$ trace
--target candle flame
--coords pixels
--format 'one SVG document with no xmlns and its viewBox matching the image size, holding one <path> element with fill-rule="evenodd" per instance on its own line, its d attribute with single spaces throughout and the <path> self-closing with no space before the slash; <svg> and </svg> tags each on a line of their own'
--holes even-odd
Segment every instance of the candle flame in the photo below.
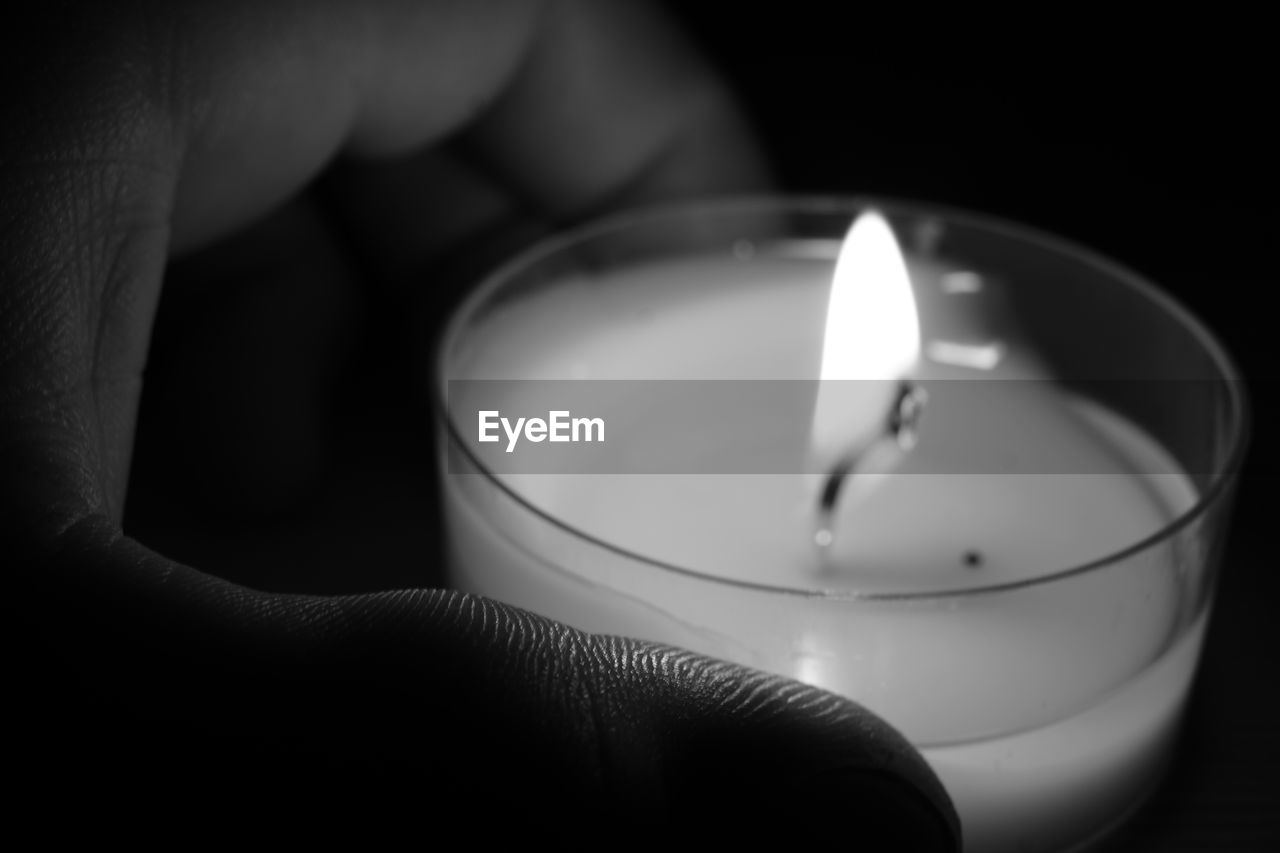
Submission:
<svg viewBox="0 0 1280 853">
<path fill-rule="evenodd" d="M 842 246 L 833 275 L 825 327 L 819 389 L 813 420 L 811 446 L 821 465 L 832 464 L 882 435 L 897 391 L 897 384 L 917 361 L 920 349 L 920 334 L 914 296 L 906 263 L 889 223 L 877 212 L 868 210 L 855 219 Z M 864 380 L 855 382 L 830 382 L 826 380 Z"/>
</svg>

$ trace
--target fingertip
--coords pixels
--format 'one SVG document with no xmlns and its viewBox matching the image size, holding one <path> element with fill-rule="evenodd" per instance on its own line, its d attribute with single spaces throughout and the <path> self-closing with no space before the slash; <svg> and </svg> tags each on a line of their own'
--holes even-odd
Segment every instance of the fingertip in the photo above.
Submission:
<svg viewBox="0 0 1280 853">
<path fill-rule="evenodd" d="M 560 220 L 581 219 L 599 210 L 663 199 L 754 190 L 768 183 L 768 171 L 758 145 L 734 99 L 717 74 L 654 2 L 566 2 L 551 5 L 522 66 L 490 110 L 468 131 L 467 138 L 486 162 L 535 207 Z"/>
<path fill-rule="evenodd" d="M 659 765 L 657 785 L 663 799 L 658 807 L 673 828 L 712 840 L 729 838 L 794 843 L 828 842 L 874 850 L 959 851 L 961 823 L 949 795 L 919 751 L 895 728 L 865 708 L 841 696 L 788 679 L 676 650 L 659 648 L 652 652 L 659 662 L 647 670 L 669 673 L 655 693 L 649 681 L 649 701 L 631 700 L 632 716 L 644 730 L 658 733 L 657 744 L 640 758 Z"/>
<path fill-rule="evenodd" d="M 881 721 L 859 708 L 856 728 L 850 725 L 842 735 L 815 737 L 802 721 L 777 721 L 758 728 L 744 727 L 732 735 L 722 731 L 701 736 L 680 755 L 668 774 L 668 809 L 673 825 L 688 833 L 798 844 L 833 843 L 867 850 L 959 851 L 961 838 L 959 818 L 949 797 L 913 747 Z"/>
</svg>

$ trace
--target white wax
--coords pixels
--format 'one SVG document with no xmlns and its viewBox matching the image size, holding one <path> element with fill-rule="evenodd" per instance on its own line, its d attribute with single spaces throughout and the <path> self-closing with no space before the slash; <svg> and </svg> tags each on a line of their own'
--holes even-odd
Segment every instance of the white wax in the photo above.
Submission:
<svg viewBox="0 0 1280 853">
<path fill-rule="evenodd" d="M 1116 415 L 1032 380 L 1046 376 L 1025 347 L 1014 347 L 995 371 L 976 371 L 923 361 L 911 374 L 931 392 L 917 448 L 888 476 L 869 476 L 875 487 L 849 490 L 871 499 L 841 501 L 836 549 L 826 556 L 810 546 L 819 476 L 679 474 L 502 475 L 510 488 L 570 526 L 646 558 L 737 581 L 803 589 L 847 589 L 865 592 L 945 590 L 1024 580 L 1104 558 L 1146 538 L 1190 506 L 1195 495 L 1185 477 L 1153 474 L 1180 470 L 1158 445 Z M 604 290 L 585 280 L 569 281 L 492 319 L 486 336 L 472 341 L 469 379 L 814 379 L 818 373 L 830 264 L 821 260 L 752 258 L 749 262 L 701 259 L 655 264 L 614 275 Z M 725 425 L 688 424 L 678 411 L 638 411 L 629 420 L 646 426 L 646 440 L 683 447 L 704 469 L 733 470 L 733 461 L 808 440 L 812 409 L 767 410 L 726 437 Z M 912 268 L 927 326 L 976 343 L 992 335 L 963 310 L 970 296 L 939 296 L 939 270 L 916 260 Z M 962 380 L 1022 380 L 1007 394 L 976 394 L 966 389 Z M 510 411 L 524 415 L 547 410 L 531 385 L 525 397 L 507 401 Z M 1061 471 L 1022 473 L 1018 461 L 1051 456 Z M 982 555 L 980 570 L 965 570 L 963 557 L 971 550 Z"/>
<path fill-rule="evenodd" d="M 885 600 L 876 594 L 938 592 L 1028 581 L 1098 560 L 1143 541 L 1191 506 L 1196 494 L 1189 481 L 1178 469 L 1155 442 L 1120 417 L 1084 400 L 1028 382 L 998 406 L 968 404 L 960 383 L 942 383 L 926 411 L 919 444 L 900 470 L 840 507 L 837 548 L 824 560 L 812 544 L 814 478 L 806 475 L 502 475 L 506 488 L 560 524 L 548 524 L 476 475 L 450 475 L 445 490 L 457 584 L 592 630 L 668 642 L 788 675 L 850 696 L 883 716 L 924 749 L 982 843 L 967 849 L 1049 849 L 1093 828 L 1102 812 L 1069 806 L 1086 788 L 1106 792 L 1103 802 L 1121 802 L 1150 781 L 1165 726 L 1184 694 L 1199 640 L 1171 666 L 1178 671 L 1127 704 L 1129 728 L 1147 729 L 1149 737 L 1101 737 L 1116 714 L 1091 709 L 1161 657 L 1180 614 L 1172 545 L 1149 549 L 1122 564 L 1008 592 Z M 458 357 L 457 379 L 815 379 L 831 260 L 757 255 L 746 261 L 691 257 L 610 274 L 608 281 L 570 280 L 494 310 Z M 991 372 L 922 361 L 917 379 L 1032 379 L 1045 375 L 1015 329 L 975 318 L 970 293 L 950 294 L 939 284 L 944 269 L 916 259 L 911 264 L 926 342 L 977 346 L 998 335 L 1006 358 Z M 699 454 L 771 452 L 771 436 L 803 434 L 812 411 L 770 411 L 730 436 L 703 437 L 659 413 L 636 410 L 659 439 L 694 442 Z M 1087 474 L 971 473 L 973 455 L 1033 456 L 1045 446 Z M 1041 818 L 1058 828 L 1041 834 L 1000 818 L 1005 802 L 1031 791 Z M 509 400 L 512 413 L 536 413 L 546 405 L 533 398 Z M 1091 749 L 1081 728 L 1098 731 L 1105 750 Z M 750 584 L 809 591 L 810 595 L 759 591 Z M 1036 735 L 1075 725 L 1073 738 Z M 982 554 L 981 567 L 963 564 L 969 550 Z M 570 531 L 608 543 L 616 550 L 602 549 Z M 678 567 L 673 572 L 621 552 Z M 1015 769 L 989 773 L 991 760 Z"/>
</svg>

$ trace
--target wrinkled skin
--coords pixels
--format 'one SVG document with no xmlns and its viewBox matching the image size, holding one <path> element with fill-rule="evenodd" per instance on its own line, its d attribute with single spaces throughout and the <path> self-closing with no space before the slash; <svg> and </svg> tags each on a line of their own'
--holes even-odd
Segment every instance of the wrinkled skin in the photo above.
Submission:
<svg viewBox="0 0 1280 853">
<path fill-rule="evenodd" d="M 653 10 L 632 2 L 141 2 L 41 4 L 26 25 L 5 27 L 0 109 L 0 528 L 13 665 L 9 707 L 18 714 L 8 772 L 20 791 L 9 812 L 40 822 L 74 815 L 100 829 L 237 828 L 265 820 L 288 833 L 326 832 L 344 818 L 365 827 L 408 825 L 426 842 L 437 821 L 477 820 L 480 833 L 588 843 L 603 826 L 623 840 L 676 830 L 722 839 L 825 835 L 869 849 L 955 849 L 958 827 L 952 807 L 919 756 L 891 729 L 852 703 L 801 684 L 671 648 L 582 632 L 488 600 L 432 589 L 327 596 L 261 591 L 156 553 L 123 524 L 138 410 L 156 307 L 173 259 L 214 257 L 230 236 L 277 228 L 266 241 L 240 236 L 239 252 L 272 245 L 275 264 L 300 263 L 335 240 L 310 188 L 324 172 L 324 203 L 358 225 L 343 232 L 392 298 L 415 305 L 414 276 L 447 248 L 493 233 L 527 233 L 531 223 L 561 224 L 622 204 L 759 186 L 763 170 L 734 109 L 713 74 Z M 290 393 L 260 401 L 261 460 L 247 486 L 234 460 L 189 473 L 203 484 L 232 479 L 217 499 L 269 516 L 311 489 L 325 437 L 313 423 L 321 371 L 341 361 L 343 309 L 332 310 L 290 342 Z M 214 436 L 192 431 L 191 459 L 220 459 Z M 221 398 L 207 405 L 238 424 L 235 404 Z M 214 337 L 205 362 L 225 358 Z M 187 395 L 220 392 L 193 381 Z M 229 522 L 209 512 L 211 531 Z"/>
</svg>

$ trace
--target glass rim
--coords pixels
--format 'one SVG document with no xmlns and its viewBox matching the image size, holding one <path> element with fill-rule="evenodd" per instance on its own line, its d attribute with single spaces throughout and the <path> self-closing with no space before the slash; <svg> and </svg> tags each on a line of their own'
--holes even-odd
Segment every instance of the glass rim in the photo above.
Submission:
<svg viewBox="0 0 1280 853">
<path fill-rule="evenodd" d="M 1088 247 L 1040 229 L 992 215 L 928 201 L 873 195 L 812 195 L 766 194 L 710 197 L 653 204 L 606 215 L 539 239 L 485 275 L 452 311 L 436 345 L 432 405 L 445 428 L 446 437 L 476 469 L 478 473 L 523 508 L 575 538 L 651 568 L 718 585 L 797 597 L 857 601 L 913 601 L 977 597 L 1048 585 L 1123 562 L 1188 527 L 1225 498 L 1240 471 L 1250 438 L 1250 404 L 1240 371 L 1220 341 L 1186 306 L 1142 275 Z M 509 280 L 543 260 L 585 242 L 629 228 L 682 215 L 733 215 L 759 211 L 853 216 L 856 211 L 873 206 L 892 215 L 934 216 L 1074 257 L 1142 296 L 1189 331 L 1228 383 L 1230 411 L 1229 451 L 1225 462 L 1190 507 L 1136 543 L 1087 562 L 1022 579 L 972 586 L 912 591 L 804 588 L 735 579 L 662 561 L 608 541 L 575 526 L 531 502 L 484 465 L 466 445 L 447 411 L 447 357 L 460 331 L 481 306 Z M 447 473 L 443 476 L 477 476 Z"/>
</svg>

